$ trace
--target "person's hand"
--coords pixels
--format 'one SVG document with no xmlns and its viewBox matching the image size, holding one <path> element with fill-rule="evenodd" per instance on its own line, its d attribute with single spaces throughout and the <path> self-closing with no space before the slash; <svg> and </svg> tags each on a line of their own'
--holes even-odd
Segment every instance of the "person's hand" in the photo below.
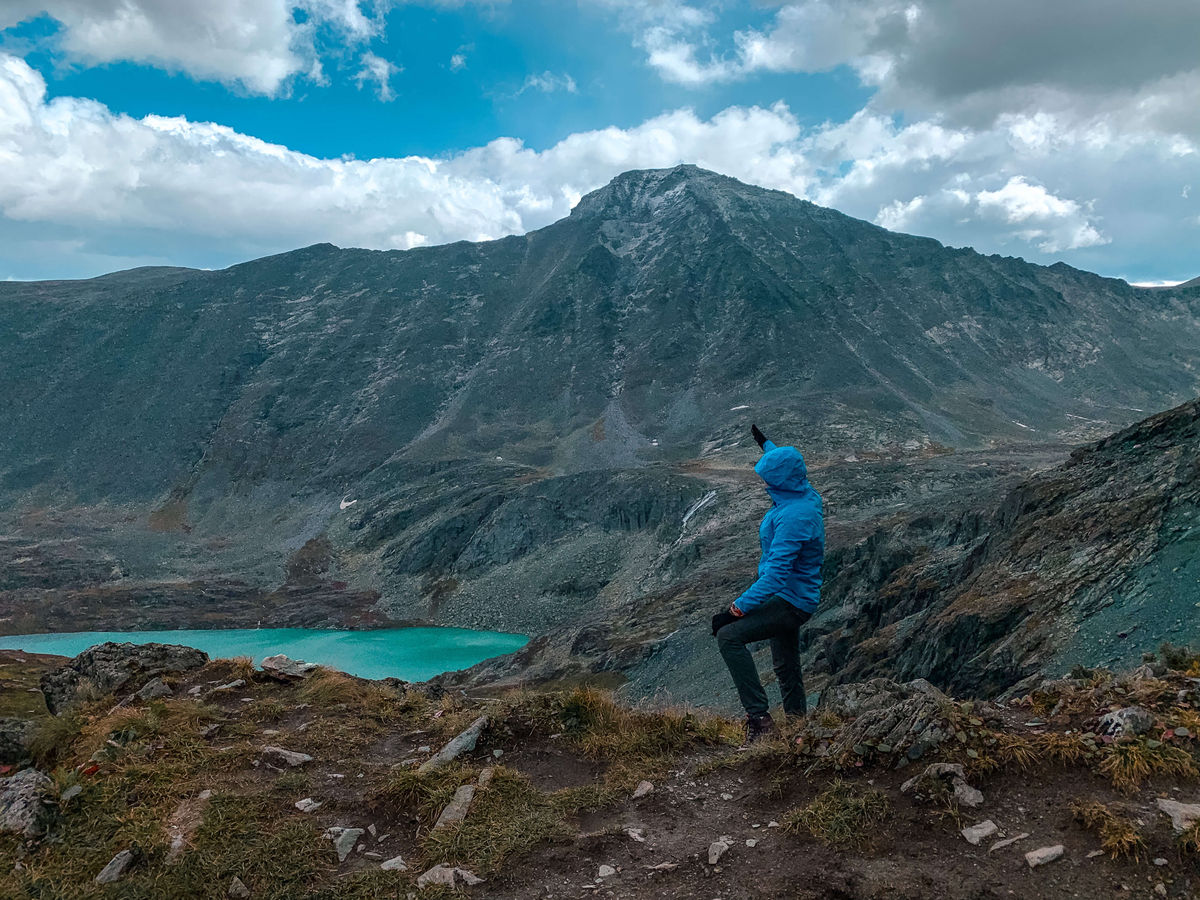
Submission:
<svg viewBox="0 0 1200 900">
<path fill-rule="evenodd" d="M 729 613 L 736 618 L 742 618 L 746 613 L 736 606 L 736 603 L 732 603 L 728 609 Z"/>
<path fill-rule="evenodd" d="M 759 430 L 756 424 L 752 424 L 751 429 L 751 434 L 762 450 L 767 439 L 761 430 Z"/>
<path fill-rule="evenodd" d="M 715 637 L 719 630 L 726 625 L 736 621 L 736 617 L 726 609 L 719 612 L 712 617 L 712 633 Z"/>
</svg>

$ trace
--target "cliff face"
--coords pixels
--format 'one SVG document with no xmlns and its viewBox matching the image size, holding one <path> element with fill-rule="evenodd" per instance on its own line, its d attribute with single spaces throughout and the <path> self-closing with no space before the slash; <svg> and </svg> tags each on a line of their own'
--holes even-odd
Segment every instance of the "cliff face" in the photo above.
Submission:
<svg viewBox="0 0 1200 900">
<path fill-rule="evenodd" d="M 524 237 L 396 252 L 342 250 L 324 244 L 218 271 L 137 270 L 83 282 L 0 283 L 0 494 L 4 506 L 0 611 L 13 629 L 84 625 L 377 624 L 418 619 L 545 633 L 556 627 L 624 628 L 632 609 L 654 608 L 626 638 L 623 651 L 667 633 L 688 609 L 742 583 L 754 561 L 753 524 L 763 501 L 748 476 L 750 419 L 803 448 L 830 492 L 833 558 L 854 562 L 862 535 L 903 509 L 908 532 L 972 529 L 938 522 L 1055 455 L 1199 391 L 1200 289 L 1141 290 L 1061 265 L 1045 268 L 893 233 L 803 201 L 689 167 L 625 174 L 582 200 L 570 217 Z M 832 642 L 830 671 L 845 665 L 842 643 Z"/>
</svg>

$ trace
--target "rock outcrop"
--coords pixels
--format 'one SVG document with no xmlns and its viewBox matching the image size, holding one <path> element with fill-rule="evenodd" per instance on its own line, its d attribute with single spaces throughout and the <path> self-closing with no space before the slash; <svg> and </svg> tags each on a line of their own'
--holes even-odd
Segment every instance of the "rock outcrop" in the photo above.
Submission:
<svg viewBox="0 0 1200 900">
<path fill-rule="evenodd" d="M 206 653 L 189 647 L 156 643 L 140 644 L 107 642 L 86 650 L 60 669 L 45 673 L 41 679 L 41 687 L 48 709 L 56 715 L 80 699 L 128 690 L 155 676 L 189 671 L 203 665 L 209 660 Z"/>
<path fill-rule="evenodd" d="M 27 758 L 28 754 L 27 742 L 32 723 L 26 719 L 10 717 L 2 717 L 0 721 L 0 764 L 16 764 Z"/>
<path fill-rule="evenodd" d="M 48 813 L 47 802 L 52 786 L 50 779 L 40 771 L 30 768 L 6 778 L 0 778 L 0 831 L 16 833 L 28 838 L 36 837 L 44 832 Z"/>
</svg>

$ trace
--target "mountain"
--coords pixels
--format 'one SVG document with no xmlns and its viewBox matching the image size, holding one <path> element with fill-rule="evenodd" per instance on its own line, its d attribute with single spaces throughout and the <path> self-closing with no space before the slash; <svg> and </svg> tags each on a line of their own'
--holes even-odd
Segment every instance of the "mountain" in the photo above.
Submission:
<svg viewBox="0 0 1200 900">
<path fill-rule="evenodd" d="M 319 245 L 217 271 L 141 269 L 82 282 L 0 283 L 0 498 L 4 503 L 0 611 L 14 628 L 252 623 L 365 625 L 424 620 L 546 633 L 563 624 L 600 630 L 650 596 L 702 597 L 700 553 L 721 562 L 720 591 L 744 579 L 754 555 L 753 532 L 715 530 L 701 550 L 684 533 L 718 512 L 751 519 L 757 496 L 741 475 L 753 456 L 745 433 L 752 418 L 774 437 L 800 444 L 831 490 L 834 552 L 895 504 L 956 505 L 966 493 L 1010 489 L 1018 476 L 1062 458 L 1068 447 L 1194 396 L 1199 390 L 1200 298 L 1193 290 L 1143 291 L 1060 264 L 1043 267 L 894 233 L 795 198 L 685 166 L 627 173 L 582 199 L 568 218 L 533 233 L 487 242 L 378 253 Z"/>
</svg>

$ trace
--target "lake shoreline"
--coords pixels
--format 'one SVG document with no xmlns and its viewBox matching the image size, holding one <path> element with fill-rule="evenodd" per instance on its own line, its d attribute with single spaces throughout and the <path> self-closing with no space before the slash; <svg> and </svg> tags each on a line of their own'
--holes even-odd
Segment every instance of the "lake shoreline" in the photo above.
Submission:
<svg viewBox="0 0 1200 900">
<path fill-rule="evenodd" d="M 265 657 L 280 654 L 318 664 L 366 679 L 396 678 L 414 682 L 426 681 L 448 672 L 461 671 L 483 661 L 518 651 L 528 643 L 527 635 L 439 626 L 403 626 L 371 629 L 239 628 L 56 632 L 0 635 L 0 649 L 71 658 L 92 646 L 109 641 L 116 642 L 177 644 L 201 649 L 212 658 L 250 657 L 258 664 Z"/>
</svg>

